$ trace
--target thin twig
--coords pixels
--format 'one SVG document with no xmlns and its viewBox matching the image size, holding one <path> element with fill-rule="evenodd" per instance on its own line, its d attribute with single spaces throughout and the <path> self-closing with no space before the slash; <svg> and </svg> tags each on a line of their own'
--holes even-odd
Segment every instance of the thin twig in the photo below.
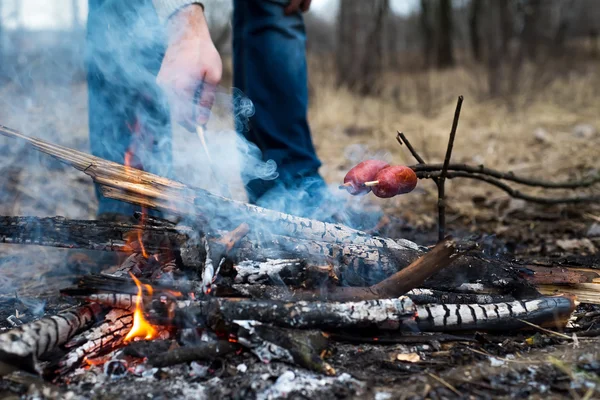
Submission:
<svg viewBox="0 0 600 400">
<path fill-rule="evenodd" d="M 456 172 L 448 172 L 447 177 L 448 179 L 459 178 L 465 178 L 483 181 L 499 188 L 504 191 L 512 197 L 535 203 L 548 205 L 557 204 L 570 204 L 598 202 L 600 201 L 600 195 L 581 196 L 569 197 L 540 197 L 522 193 L 497 179 L 489 176 L 476 174 L 467 172 L 458 171 Z M 430 178 L 436 181 L 439 177 L 440 172 L 428 173 L 419 172 L 417 175 L 420 179 Z"/>
<path fill-rule="evenodd" d="M 397 132 L 397 136 L 396 138 L 400 145 L 401 145 L 405 144 L 407 148 L 415 159 L 421 164 L 426 164 L 426 163 L 423 158 L 419 155 L 411 144 L 406 137 L 403 132 Z"/>
<path fill-rule="evenodd" d="M 569 340 L 573 340 L 573 337 L 569 336 L 568 335 L 547 329 L 535 324 L 528 321 L 521 319 L 517 319 L 521 322 L 525 324 L 535 328 L 546 333 L 551 334 L 564 339 Z"/>
<path fill-rule="evenodd" d="M 445 198 L 445 182 L 453 148 L 455 138 L 463 100 L 463 96 L 459 96 L 458 98 L 452 125 L 443 166 L 441 173 L 438 179 L 435 181 L 438 189 L 438 240 L 440 241 L 444 239 L 445 235 L 445 213 L 446 209 Z"/>
<path fill-rule="evenodd" d="M 512 172 L 503 172 L 489 168 L 484 167 L 483 165 L 475 166 L 464 164 L 454 164 L 450 163 L 448 166 L 448 171 L 457 171 L 482 174 L 491 176 L 495 178 L 511 181 L 525 185 L 550 189 L 562 189 L 583 188 L 592 186 L 600 182 L 600 174 L 584 179 L 576 181 L 553 182 L 517 176 Z M 436 172 L 443 170 L 443 164 L 426 164 L 422 163 L 415 165 L 409 167 L 416 172 Z"/>
<path fill-rule="evenodd" d="M 426 373 L 432 378 L 443 385 L 450 390 L 460 397 L 462 397 L 462 393 L 459 391 L 452 385 L 446 381 L 442 378 L 432 373 Z"/>
</svg>

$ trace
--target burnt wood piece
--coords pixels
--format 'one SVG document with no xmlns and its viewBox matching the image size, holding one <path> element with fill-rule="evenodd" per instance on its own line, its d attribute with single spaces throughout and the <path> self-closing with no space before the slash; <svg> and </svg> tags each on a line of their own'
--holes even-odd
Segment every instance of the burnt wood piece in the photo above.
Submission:
<svg viewBox="0 0 600 400">
<path fill-rule="evenodd" d="M 438 303 L 453 304 L 486 304 L 504 302 L 510 302 L 515 300 L 513 296 L 490 294 L 478 294 L 449 292 L 437 290 L 416 288 L 407 292 L 406 295 L 416 304 L 434 304 Z M 214 293 L 216 297 L 247 297 L 255 299 L 265 299 L 272 300 L 289 301 L 293 300 L 296 290 L 283 286 L 278 286 L 258 284 L 235 284 L 230 287 L 217 287 Z M 319 293 L 314 293 L 314 298 L 306 298 L 303 300 L 319 300 Z"/>
<path fill-rule="evenodd" d="M 249 234 L 242 238 L 228 257 L 234 262 L 249 260 L 264 261 L 268 259 L 302 259 L 313 265 L 332 264 L 337 283 L 342 286 L 371 286 L 394 274 L 421 256 L 423 252 L 415 250 L 403 250 L 362 245 L 327 243 L 321 241 L 301 239 L 278 235 L 271 235 L 254 228 Z M 70 220 L 58 217 L 49 219 L 32 217 L 0 217 L 0 241 L 11 243 L 36 244 L 72 248 L 82 248 L 121 251 L 128 250 L 125 238 L 131 236 L 137 240 L 139 226 L 109 222 Z M 538 295 L 533 286 L 524 279 L 520 271 L 513 264 L 499 259 L 491 260 L 480 257 L 475 253 L 461 255 L 452 265 L 426 281 L 422 287 L 452 291 L 463 283 L 478 282 L 487 287 L 495 288 L 502 293 L 511 294 L 517 297 Z M 184 253 L 190 253 L 186 258 L 203 264 L 205 257 L 203 246 L 192 246 L 199 233 L 190 227 L 178 226 L 177 230 L 164 224 L 151 226 L 148 222 L 144 227 L 143 241 L 150 253 L 170 246 L 184 258 Z M 294 277 L 289 272 L 281 273 L 286 276 L 285 283 L 296 285 L 305 281 L 307 276 L 302 273 Z M 220 237 L 209 237 L 212 246 L 219 246 Z M 192 270 L 201 271 L 204 265 L 191 265 Z"/>
<path fill-rule="evenodd" d="M 37 358 L 44 354 L 51 351 L 64 344 L 79 331 L 94 322 L 102 312 L 101 306 L 94 304 L 87 306 L 77 307 L 63 311 L 54 316 L 46 317 L 0 334 L 0 377 L 18 369 L 37 374 Z"/>
<path fill-rule="evenodd" d="M 311 370 L 329 375 L 335 375 L 335 370 L 320 357 L 321 352 L 327 348 L 328 339 L 321 331 L 292 329 L 263 324 L 257 321 L 237 321 L 238 327 L 237 338 L 240 344 L 247 348 L 263 362 L 268 363 L 276 359 L 301 366 Z"/>
<path fill-rule="evenodd" d="M 307 329 L 313 328 L 328 329 L 355 327 L 384 326 L 391 324 L 391 329 L 397 329 L 403 320 L 409 320 L 415 316 L 415 306 L 407 296 L 395 299 L 390 299 L 354 302 L 287 302 L 264 300 L 248 300 L 216 299 L 205 302 L 199 302 L 181 301 L 177 302 L 177 314 L 183 314 L 184 319 L 191 316 L 198 320 L 208 320 L 211 325 L 217 324 L 221 322 L 234 323 L 239 320 L 254 320 L 264 323 L 271 323 L 283 327 Z"/>
<path fill-rule="evenodd" d="M 65 248 L 81 248 L 93 250 L 130 252 L 137 249 L 131 247 L 129 243 L 136 242 L 138 231 L 142 228 L 144 245 L 148 251 L 153 252 L 175 248 L 179 248 L 181 244 L 186 242 L 187 238 L 185 231 L 162 225 L 153 225 L 149 224 L 137 225 L 115 222 L 88 220 L 71 220 L 61 217 L 44 218 L 34 217 L 17 217 L 1 216 L 0 221 L 0 243 L 29 244 Z"/>
<path fill-rule="evenodd" d="M 520 320 L 542 326 L 563 329 L 575 309 L 576 304 L 573 296 L 556 296 L 554 297 L 543 297 L 530 300 L 484 304 L 452 304 L 416 305 L 417 314 L 416 321 L 418 327 L 421 331 L 436 332 L 471 331 L 475 330 L 496 331 L 508 331 L 517 329 L 530 328 L 530 326 Z"/>
<path fill-rule="evenodd" d="M 315 291 L 307 290 L 297 290 L 290 294 L 294 300 L 304 300 L 325 299 L 338 302 L 369 300 L 398 297 L 424 283 L 425 280 L 444 268 L 457 258 L 460 253 L 455 241 L 447 238 L 440 242 L 431 250 L 416 260 L 407 267 L 378 283 L 369 287 L 333 287 L 328 290 L 323 289 Z"/>
<path fill-rule="evenodd" d="M 0 134 L 23 141 L 40 151 L 50 155 L 90 176 L 97 183 L 108 189 L 103 191 L 104 195 L 118 200 L 132 202 L 146 207 L 163 209 L 181 215 L 193 216 L 210 215 L 210 222 L 217 226 L 222 226 L 226 229 L 232 229 L 244 222 L 252 226 L 260 226 L 274 233 L 294 237 L 331 243 L 357 244 L 383 248 L 391 248 L 401 250 L 419 250 L 416 244 L 407 240 L 394 240 L 387 238 L 375 237 L 363 232 L 341 225 L 322 222 L 294 216 L 225 198 L 198 188 L 192 188 L 181 183 L 130 167 L 106 160 L 66 147 L 52 144 L 42 140 L 29 137 L 18 131 L 0 125 Z"/>
<path fill-rule="evenodd" d="M 425 332 L 492 331 L 497 332 L 531 328 L 526 322 L 544 327 L 563 329 L 577 305 L 574 296 L 563 296 L 541 297 L 535 299 L 487 304 L 441 304 L 415 305 L 407 296 L 402 298 L 353 302 L 333 302 L 311 301 L 290 302 L 267 300 L 256 300 L 217 299 L 206 302 L 180 301 L 176 303 L 177 313 L 192 317 L 198 321 L 206 321 L 213 326 L 226 322 L 231 324 L 247 320 L 252 320 L 287 328 L 336 330 L 348 328 L 374 328 L 384 330 L 419 330 Z"/>
<path fill-rule="evenodd" d="M 166 367 L 183 363 L 188 363 L 193 361 L 212 360 L 222 357 L 235 351 L 240 346 L 225 340 L 204 343 L 194 346 L 186 346 L 172 349 L 167 352 L 155 355 L 149 357 L 147 363 L 153 367 L 160 368 Z"/>
<path fill-rule="evenodd" d="M 113 309 L 106 316 L 104 322 L 88 331 L 84 332 L 70 340 L 65 346 L 70 350 L 59 362 L 57 371 L 59 375 L 63 375 L 73 369 L 82 366 L 83 359 L 91 359 L 100 355 L 111 351 L 122 345 L 124 338 L 132 327 L 133 321 L 133 316 L 131 312 L 127 310 Z"/>
</svg>

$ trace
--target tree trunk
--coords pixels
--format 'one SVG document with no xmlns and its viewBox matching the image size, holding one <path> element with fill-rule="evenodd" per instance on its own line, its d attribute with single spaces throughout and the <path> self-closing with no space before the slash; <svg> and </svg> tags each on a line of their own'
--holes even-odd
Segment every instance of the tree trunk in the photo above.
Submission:
<svg viewBox="0 0 600 400">
<path fill-rule="evenodd" d="M 425 65 L 429 67 L 431 64 L 431 59 L 432 51 L 434 47 L 434 38 L 433 33 L 434 33 L 431 22 L 431 15 L 432 5 L 430 0 L 421 0 L 420 28 L 421 28 L 423 40 L 423 54 Z"/>
<path fill-rule="evenodd" d="M 479 25 L 481 10 L 482 0 L 472 0 L 470 9 L 469 24 L 469 28 L 470 42 L 473 58 L 477 61 L 481 61 L 481 50 L 480 46 Z"/>
<path fill-rule="evenodd" d="M 338 17 L 338 40 L 336 58 L 339 85 L 346 86 L 362 95 L 370 95 L 377 93 L 377 82 L 382 70 L 383 65 L 384 27 L 389 7 L 389 0 L 375 0 L 368 2 L 360 0 L 347 0 L 340 3 L 340 9 Z"/>
<path fill-rule="evenodd" d="M 454 66 L 455 62 L 453 52 L 453 41 L 452 37 L 453 33 L 452 18 L 452 7 L 451 0 L 439 0 L 438 21 L 437 60 L 437 65 L 440 69 Z"/>
</svg>

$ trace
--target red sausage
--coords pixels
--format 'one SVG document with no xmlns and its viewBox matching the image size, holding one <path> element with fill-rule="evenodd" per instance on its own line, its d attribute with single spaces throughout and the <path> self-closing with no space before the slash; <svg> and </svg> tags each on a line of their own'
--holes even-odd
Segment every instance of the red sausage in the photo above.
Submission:
<svg viewBox="0 0 600 400">
<path fill-rule="evenodd" d="M 417 177 L 415 173 L 411 168 L 404 166 L 393 166 L 380 170 L 376 175 L 374 180 L 379 182 L 377 185 L 372 187 L 373 192 L 377 197 L 384 198 L 389 198 L 412 191 L 417 186 Z"/>
<path fill-rule="evenodd" d="M 367 193 L 372 189 L 364 186 L 364 182 L 373 181 L 378 172 L 385 168 L 389 167 L 389 164 L 384 161 L 378 160 L 366 160 L 353 167 L 346 175 L 344 179 L 344 186 L 350 194 L 355 195 Z"/>
</svg>

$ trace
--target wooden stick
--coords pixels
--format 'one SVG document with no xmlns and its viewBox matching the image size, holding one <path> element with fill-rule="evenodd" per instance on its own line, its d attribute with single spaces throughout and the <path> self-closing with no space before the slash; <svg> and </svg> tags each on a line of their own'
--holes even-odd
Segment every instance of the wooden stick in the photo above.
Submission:
<svg viewBox="0 0 600 400">
<path fill-rule="evenodd" d="M 365 186 L 370 187 L 376 186 L 379 185 L 379 180 L 374 180 L 376 181 L 369 181 L 364 183 Z"/>
</svg>

